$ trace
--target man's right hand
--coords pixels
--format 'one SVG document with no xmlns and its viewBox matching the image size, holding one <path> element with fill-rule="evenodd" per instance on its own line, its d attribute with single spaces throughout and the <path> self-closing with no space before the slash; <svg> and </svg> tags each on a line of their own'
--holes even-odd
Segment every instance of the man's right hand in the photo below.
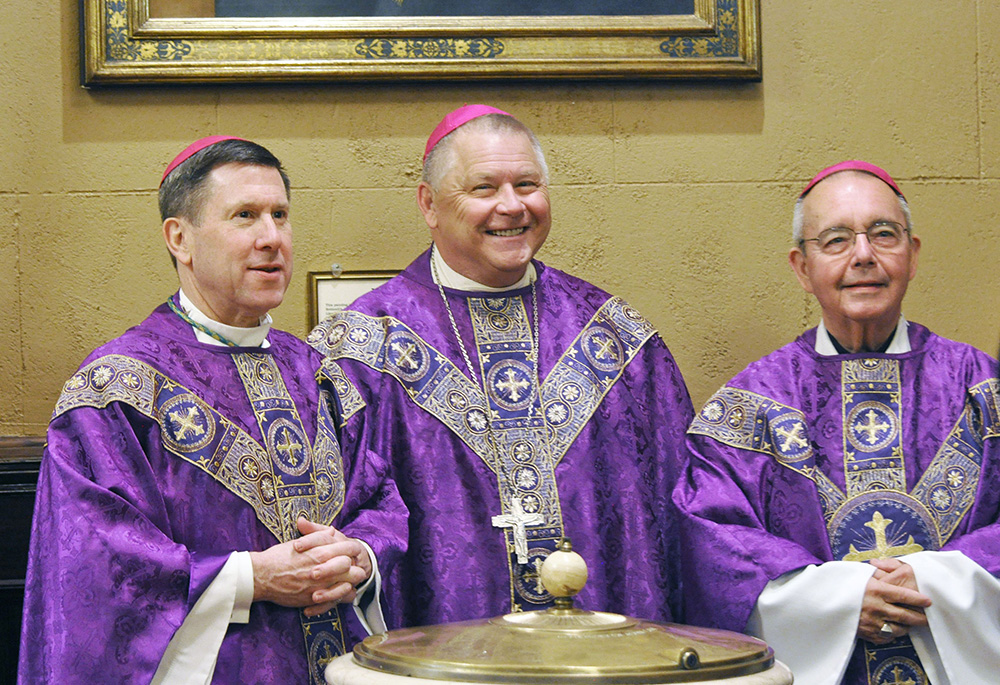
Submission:
<svg viewBox="0 0 1000 685">
<path fill-rule="evenodd" d="M 358 540 L 348 538 L 334 528 L 313 523 L 301 517 L 296 524 L 303 537 L 275 545 L 261 552 L 250 552 L 254 576 L 254 601 L 269 601 L 283 606 L 303 608 L 308 616 L 315 616 L 334 608 L 338 603 L 353 601 L 355 594 L 354 586 L 366 579 L 366 570 L 356 563 L 359 558 L 367 559 L 367 552 Z"/>
</svg>

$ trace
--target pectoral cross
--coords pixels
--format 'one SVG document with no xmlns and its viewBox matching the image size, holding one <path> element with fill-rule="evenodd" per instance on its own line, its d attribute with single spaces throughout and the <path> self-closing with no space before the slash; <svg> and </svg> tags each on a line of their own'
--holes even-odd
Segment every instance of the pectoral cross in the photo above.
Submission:
<svg viewBox="0 0 1000 685">
<path fill-rule="evenodd" d="M 511 504 L 511 513 L 492 516 L 492 526 L 500 528 L 512 528 L 515 551 L 518 563 L 527 564 L 529 560 L 528 555 L 526 527 L 530 525 L 537 525 L 545 522 L 544 516 L 539 513 L 528 514 L 524 511 L 519 498 L 513 497 Z"/>
<path fill-rule="evenodd" d="M 907 544 L 895 546 L 890 546 L 887 541 L 886 528 L 893 520 L 884 518 L 880 512 L 876 510 L 871 521 L 864 523 L 866 527 L 873 529 L 875 536 L 875 545 L 874 549 L 859 552 L 854 545 L 850 545 L 850 551 L 842 560 L 849 561 L 867 561 L 873 559 L 883 559 L 905 555 L 923 550 L 922 546 L 914 542 L 912 535 L 908 536 Z"/>
</svg>

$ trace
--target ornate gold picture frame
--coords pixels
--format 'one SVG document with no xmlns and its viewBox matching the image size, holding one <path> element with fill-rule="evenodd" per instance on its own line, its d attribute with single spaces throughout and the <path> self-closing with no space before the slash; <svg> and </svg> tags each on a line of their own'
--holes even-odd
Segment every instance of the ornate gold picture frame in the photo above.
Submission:
<svg viewBox="0 0 1000 685">
<path fill-rule="evenodd" d="M 377 270 L 373 271 L 347 271 L 334 275 L 331 271 L 319 272 L 307 272 L 307 327 L 310 331 L 323 320 L 335 313 L 340 311 L 356 299 L 384 283 L 400 272 L 395 270 Z"/>
<path fill-rule="evenodd" d="M 692 0 L 694 13 L 620 16 L 476 16 L 361 17 L 357 16 L 219 18 L 212 16 L 171 16 L 196 13 L 191 6 L 214 6 L 211 0 L 83 0 L 83 84 L 88 86 L 122 84 L 225 82 L 526 78 L 716 78 L 757 80 L 761 77 L 759 0 Z"/>
</svg>

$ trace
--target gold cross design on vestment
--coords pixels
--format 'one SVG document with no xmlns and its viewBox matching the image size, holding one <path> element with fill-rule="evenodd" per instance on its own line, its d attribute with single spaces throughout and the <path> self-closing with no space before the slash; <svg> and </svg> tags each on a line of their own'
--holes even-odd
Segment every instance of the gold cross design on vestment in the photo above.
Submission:
<svg viewBox="0 0 1000 685">
<path fill-rule="evenodd" d="M 881 430 L 890 429 L 890 424 L 878 422 L 878 414 L 873 410 L 869 410 L 866 415 L 868 423 L 864 425 L 859 425 L 854 428 L 860 433 L 867 433 L 867 440 L 870 445 L 877 443 L 877 433 Z"/>
<path fill-rule="evenodd" d="M 327 665 L 335 659 L 337 655 L 333 653 L 328 643 L 324 643 L 322 655 L 320 655 L 317 661 L 321 672 L 324 672 Z"/>
<path fill-rule="evenodd" d="M 511 499 L 511 513 L 492 516 L 492 526 L 500 528 L 511 528 L 513 534 L 515 551 L 518 563 L 523 564 L 528 564 L 527 532 L 525 526 L 543 524 L 545 519 L 541 513 L 525 513 L 519 499 L 516 497 Z"/>
<path fill-rule="evenodd" d="M 175 428 L 174 432 L 178 440 L 184 440 L 187 436 L 189 432 L 196 436 L 202 435 L 206 430 L 195 421 L 201 415 L 196 407 L 188 407 L 188 411 L 186 415 L 182 415 L 179 410 L 170 414 L 171 421 L 175 424 Z"/>
<path fill-rule="evenodd" d="M 530 581 L 535 583 L 535 592 L 539 595 L 545 595 L 546 589 L 541 578 L 541 568 L 544 562 L 543 558 L 536 558 L 530 565 L 522 577 L 525 581 Z"/>
<path fill-rule="evenodd" d="M 286 427 L 281 433 L 282 441 L 275 444 L 276 450 L 285 454 L 291 464 L 297 465 L 299 461 L 297 454 L 302 451 L 302 445 L 298 442 L 294 441 L 290 435 L 291 431 Z"/>
<path fill-rule="evenodd" d="M 525 389 L 530 388 L 530 382 L 526 380 L 517 378 L 513 369 L 508 368 L 506 371 L 506 379 L 495 384 L 498 391 L 510 393 L 511 402 L 517 402 L 520 398 L 520 391 Z"/>
<path fill-rule="evenodd" d="M 610 338 L 598 338 L 594 340 L 598 346 L 595 355 L 598 359 L 604 359 L 609 357 L 613 359 L 618 358 L 614 351 L 614 341 Z"/>
<path fill-rule="evenodd" d="M 893 677 L 893 681 L 884 681 L 885 685 L 917 685 L 912 679 L 901 680 L 902 674 L 899 666 L 895 666 L 892 672 Z"/>
<path fill-rule="evenodd" d="M 883 559 L 896 557 L 924 550 L 922 546 L 915 542 L 913 536 L 909 534 L 907 542 L 903 545 L 891 546 L 887 543 L 886 528 L 893 520 L 884 518 L 880 512 L 876 510 L 871 521 L 864 523 L 866 527 L 873 529 L 875 536 L 875 545 L 873 549 L 859 552 L 852 543 L 849 548 L 850 552 L 842 559 L 846 561 L 867 561 L 873 559 Z"/>
<path fill-rule="evenodd" d="M 416 369 L 420 365 L 413 359 L 413 355 L 417 348 L 414 343 L 409 343 L 405 345 L 401 343 L 395 342 L 390 346 L 399 356 L 396 363 L 401 367 L 405 366 L 410 369 Z"/>
<path fill-rule="evenodd" d="M 789 446 L 794 442 L 796 446 L 804 448 L 809 444 L 800 434 L 804 424 L 796 422 L 791 429 L 785 429 L 778 426 L 775 431 L 784 441 L 782 447 L 782 451 L 788 451 Z"/>
</svg>

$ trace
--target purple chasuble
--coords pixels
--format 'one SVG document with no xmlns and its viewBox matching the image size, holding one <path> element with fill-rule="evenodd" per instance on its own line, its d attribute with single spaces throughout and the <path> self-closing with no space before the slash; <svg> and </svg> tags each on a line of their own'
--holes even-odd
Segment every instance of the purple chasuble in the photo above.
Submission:
<svg viewBox="0 0 1000 685">
<path fill-rule="evenodd" d="M 139 325 L 93 352 L 65 386 L 49 428 L 36 499 L 27 578 L 19 672 L 22 683 L 150 682 L 174 632 L 233 551 L 260 551 L 294 536 L 295 520 L 300 513 L 370 543 L 383 569 L 390 568 L 405 546 L 405 509 L 388 475 L 388 465 L 370 452 L 342 460 L 328 401 L 336 402 L 329 380 L 316 381 L 321 357 L 291 334 L 270 330 L 270 348 L 229 348 L 198 343 L 190 327 L 163 304 Z M 299 610 L 255 601 L 247 624 L 230 624 L 218 655 L 213 683 L 310 683 L 306 641 Z M 325 615 L 335 626 L 339 615 L 344 644 L 310 643 L 316 663 L 353 645 L 365 633 L 348 605 Z"/>
<path fill-rule="evenodd" d="M 391 625 L 404 626 L 460 621 L 546 607 L 551 598 L 540 585 L 536 571 L 559 535 L 566 533 L 589 566 L 589 581 L 577 599 L 580 606 L 658 620 L 674 620 L 679 604 L 677 535 L 670 497 L 685 429 L 694 412 L 681 374 L 659 335 L 633 308 L 588 283 L 536 262 L 538 323 L 534 321 L 532 287 L 497 294 L 445 290 L 476 377 L 471 378 L 438 288 L 432 281 L 427 251 L 402 273 L 314 330 L 308 341 L 328 355 L 327 369 L 343 369 L 341 393 L 349 404 L 344 431 L 391 461 L 393 476 L 410 511 L 410 548 L 385 585 Z M 540 342 L 536 378 L 533 354 L 534 330 Z M 517 536 L 527 548 L 526 564 L 518 560 Z"/>
<path fill-rule="evenodd" d="M 900 354 L 850 354 L 824 357 L 815 352 L 816 329 L 751 365 L 710 398 L 688 431 L 689 467 L 674 496 L 681 511 L 686 619 L 694 624 L 743 631 L 759 595 L 767 583 L 790 571 L 832 560 L 861 561 L 899 556 L 921 550 L 958 550 L 995 576 L 1000 575 L 1000 419 L 997 401 L 996 361 L 970 346 L 939 337 L 921 325 L 909 323 L 911 352 Z M 880 665 L 899 666 L 903 677 L 922 672 L 910 645 L 910 656 L 891 652 L 909 646 L 908 637 L 881 648 L 859 639 L 843 683 L 875 683 Z"/>
</svg>

